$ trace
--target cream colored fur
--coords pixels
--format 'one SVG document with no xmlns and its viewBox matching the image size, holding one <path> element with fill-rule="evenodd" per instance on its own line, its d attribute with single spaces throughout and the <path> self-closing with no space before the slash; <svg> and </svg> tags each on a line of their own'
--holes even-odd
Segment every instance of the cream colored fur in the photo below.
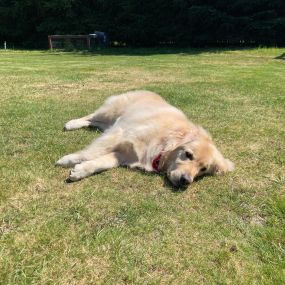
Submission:
<svg viewBox="0 0 285 285">
<path fill-rule="evenodd" d="M 160 153 L 161 157 L 158 168 L 159 172 L 164 172 L 175 186 L 183 186 L 190 183 L 199 175 L 208 174 L 223 173 L 234 169 L 233 163 L 223 157 L 217 149 L 208 133 L 202 128 L 193 124 L 181 111 L 170 105 L 155 93 L 147 91 L 132 91 L 120 95 L 109 97 L 97 111 L 85 117 L 67 122 L 65 126 L 66 131 L 91 126 L 100 128 L 104 133 L 84 149 L 75 153 L 67 155 L 58 160 L 56 164 L 63 167 L 73 167 L 68 178 L 73 182 L 99 172 L 122 165 L 134 168 L 139 168 L 149 171 L 153 171 L 152 162 Z"/>
</svg>

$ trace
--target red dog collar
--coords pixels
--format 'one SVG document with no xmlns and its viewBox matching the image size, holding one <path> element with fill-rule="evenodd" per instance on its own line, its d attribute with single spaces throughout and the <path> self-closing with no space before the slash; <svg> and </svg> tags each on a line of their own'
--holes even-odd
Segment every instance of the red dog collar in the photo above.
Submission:
<svg viewBox="0 0 285 285">
<path fill-rule="evenodd" d="M 152 164 L 152 168 L 157 172 L 159 172 L 159 169 L 158 169 L 161 157 L 161 154 L 158 155 L 158 156 L 153 159 Z"/>
</svg>

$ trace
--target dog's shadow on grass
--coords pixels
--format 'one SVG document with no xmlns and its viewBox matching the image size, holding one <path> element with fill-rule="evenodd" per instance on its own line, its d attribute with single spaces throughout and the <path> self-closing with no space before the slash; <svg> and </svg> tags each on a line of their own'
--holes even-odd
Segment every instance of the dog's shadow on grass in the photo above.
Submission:
<svg viewBox="0 0 285 285">
<path fill-rule="evenodd" d="M 285 60 L 285 53 L 284 53 L 278 56 L 274 58 L 277 59 Z"/>
<path fill-rule="evenodd" d="M 187 186 L 181 187 L 174 186 L 169 180 L 166 176 L 167 175 L 164 175 L 162 176 L 163 180 L 163 186 L 171 191 L 171 192 L 176 193 L 181 193 L 187 190 L 188 187 Z"/>
<path fill-rule="evenodd" d="M 130 168 L 126 166 L 119 166 L 129 171 L 134 171 L 140 173 L 141 175 L 148 176 L 155 176 L 159 175 L 161 178 L 163 182 L 163 187 L 164 187 L 170 190 L 171 192 L 176 193 L 182 193 L 189 189 L 190 186 L 191 188 L 191 185 L 181 186 L 178 187 L 173 185 L 170 181 L 165 174 L 158 174 L 153 172 L 149 172 L 139 169 L 133 168 L 135 169 Z M 211 175 L 206 174 L 195 178 L 193 183 L 198 183 L 205 177 L 209 176 Z M 79 182 L 82 180 L 74 181 L 73 181 L 68 178 L 64 182 L 68 184 L 73 183 Z M 101 173 L 99 173 L 91 175 L 91 176 L 95 176 L 100 174 Z"/>
<path fill-rule="evenodd" d="M 189 189 L 189 186 L 190 188 L 192 184 L 184 186 L 180 186 L 178 187 L 173 185 L 165 174 L 152 172 L 148 172 L 144 170 L 140 169 L 135 169 L 137 168 L 132 169 L 128 167 L 122 167 L 128 169 L 128 171 L 135 171 L 145 176 L 160 176 L 160 177 L 163 181 L 163 187 L 164 187 L 170 190 L 171 192 L 176 193 L 182 193 Z M 193 183 L 198 183 L 203 180 L 203 178 L 210 176 L 209 174 L 205 174 L 195 178 Z"/>
</svg>

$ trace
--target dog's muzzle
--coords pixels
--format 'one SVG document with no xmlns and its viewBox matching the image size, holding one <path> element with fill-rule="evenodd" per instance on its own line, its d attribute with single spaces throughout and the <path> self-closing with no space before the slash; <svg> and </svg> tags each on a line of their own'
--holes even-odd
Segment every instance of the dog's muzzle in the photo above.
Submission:
<svg viewBox="0 0 285 285">
<path fill-rule="evenodd" d="M 183 187 L 184 187 L 192 183 L 193 182 L 193 178 L 190 176 L 186 174 L 183 174 L 180 178 L 178 185 L 178 186 Z"/>
</svg>

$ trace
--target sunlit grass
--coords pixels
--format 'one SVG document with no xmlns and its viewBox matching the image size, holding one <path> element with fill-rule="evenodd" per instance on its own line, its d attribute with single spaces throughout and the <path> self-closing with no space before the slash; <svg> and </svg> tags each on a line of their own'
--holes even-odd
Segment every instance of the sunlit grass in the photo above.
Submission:
<svg viewBox="0 0 285 285">
<path fill-rule="evenodd" d="M 31 51 L 0 51 L 0 150 L 0 195 L 1 203 L 0 232 L 1 236 L 0 263 L 0 284 L 214 284 L 284 284 L 285 276 L 285 174 L 285 61 L 279 56 L 285 53 L 285 49 L 264 49 L 234 50 L 110 50 L 95 54 Z M 64 124 L 67 120 L 93 112 L 110 95 L 133 89 L 147 89 L 157 92 L 174 105 L 182 109 L 192 120 L 208 129 L 221 151 L 237 165 L 234 173 L 219 177 L 207 177 L 191 185 L 187 191 L 175 193 L 161 176 L 121 168 L 108 171 L 73 184 L 64 184 L 67 170 L 54 167 L 54 162 L 63 155 L 82 148 L 100 133 L 84 129 L 73 132 L 61 132 Z"/>
</svg>

